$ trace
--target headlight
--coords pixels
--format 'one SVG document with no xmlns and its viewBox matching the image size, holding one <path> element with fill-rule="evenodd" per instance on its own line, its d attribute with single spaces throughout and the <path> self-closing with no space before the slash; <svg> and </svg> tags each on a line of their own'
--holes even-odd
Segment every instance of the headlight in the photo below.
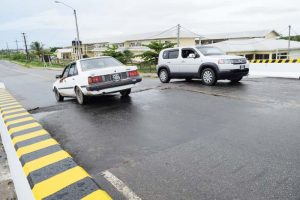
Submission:
<svg viewBox="0 0 300 200">
<path fill-rule="evenodd" d="M 232 64 L 232 60 L 230 59 L 220 59 L 218 62 L 218 64 Z"/>
</svg>

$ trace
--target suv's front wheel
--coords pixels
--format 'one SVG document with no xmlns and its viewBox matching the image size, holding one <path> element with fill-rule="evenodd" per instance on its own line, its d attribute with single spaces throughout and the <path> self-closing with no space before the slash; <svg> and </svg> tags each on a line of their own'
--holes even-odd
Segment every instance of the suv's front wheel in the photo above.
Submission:
<svg viewBox="0 0 300 200">
<path fill-rule="evenodd" d="M 214 70 L 213 70 L 210 68 L 206 68 L 202 71 L 201 76 L 201 78 L 204 85 L 212 86 L 216 84 L 217 80 L 216 74 L 215 74 Z"/>
<path fill-rule="evenodd" d="M 159 72 L 159 78 L 162 83 L 166 83 L 170 82 L 170 77 L 169 72 L 165 69 L 161 69 Z"/>
</svg>

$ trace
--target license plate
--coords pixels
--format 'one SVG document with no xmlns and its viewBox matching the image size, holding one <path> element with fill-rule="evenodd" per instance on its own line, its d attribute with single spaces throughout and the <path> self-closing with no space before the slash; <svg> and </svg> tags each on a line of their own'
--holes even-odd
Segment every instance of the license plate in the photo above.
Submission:
<svg viewBox="0 0 300 200">
<path fill-rule="evenodd" d="M 120 74 L 113 74 L 112 76 L 112 80 L 116 82 L 121 80 L 121 78 Z"/>
<path fill-rule="evenodd" d="M 240 68 L 242 70 L 246 69 L 245 68 L 245 65 L 241 65 Z"/>
</svg>

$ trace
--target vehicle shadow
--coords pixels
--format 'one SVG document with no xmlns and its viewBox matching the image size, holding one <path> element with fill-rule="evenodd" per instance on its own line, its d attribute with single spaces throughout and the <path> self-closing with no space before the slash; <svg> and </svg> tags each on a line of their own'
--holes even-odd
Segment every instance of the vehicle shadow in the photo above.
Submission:
<svg viewBox="0 0 300 200">
<path fill-rule="evenodd" d="M 247 85 L 243 83 L 243 81 L 235 83 L 231 82 L 232 81 L 222 80 L 218 81 L 215 86 L 207 86 L 203 84 L 201 80 L 193 80 L 189 81 L 181 80 L 176 80 L 169 82 L 172 84 L 184 84 L 188 86 L 195 86 L 208 87 L 213 89 L 214 88 L 229 87 L 242 88 L 246 86 Z"/>
<path fill-rule="evenodd" d="M 88 97 L 87 101 L 88 102 L 84 105 L 81 106 L 88 107 L 92 107 L 97 106 L 97 107 L 101 106 L 102 107 L 106 107 L 118 105 L 128 105 L 132 104 L 132 99 L 130 96 L 124 97 L 121 96 L 117 94 L 111 94 L 107 95 L 99 96 Z M 76 99 L 70 99 L 74 104 L 78 104 Z"/>
</svg>

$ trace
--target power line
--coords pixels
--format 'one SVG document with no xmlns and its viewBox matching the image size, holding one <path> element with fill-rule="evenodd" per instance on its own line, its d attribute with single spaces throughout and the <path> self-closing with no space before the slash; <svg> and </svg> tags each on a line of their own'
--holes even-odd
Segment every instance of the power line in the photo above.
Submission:
<svg viewBox="0 0 300 200">
<path fill-rule="evenodd" d="M 206 38 L 202 35 L 194 32 L 182 26 L 181 27 L 181 28 L 187 31 L 200 37 L 203 39 L 209 39 L 207 38 Z"/>
<path fill-rule="evenodd" d="M 156 37 L 170 31 L 177 28 L 178 25 L 177 25 L 175 26 L 174 26 L 166 30 L 159 33 L 160 34 L 156 34 L 154 35 L 149 37 L 149 39 Z"/>
</svg>

